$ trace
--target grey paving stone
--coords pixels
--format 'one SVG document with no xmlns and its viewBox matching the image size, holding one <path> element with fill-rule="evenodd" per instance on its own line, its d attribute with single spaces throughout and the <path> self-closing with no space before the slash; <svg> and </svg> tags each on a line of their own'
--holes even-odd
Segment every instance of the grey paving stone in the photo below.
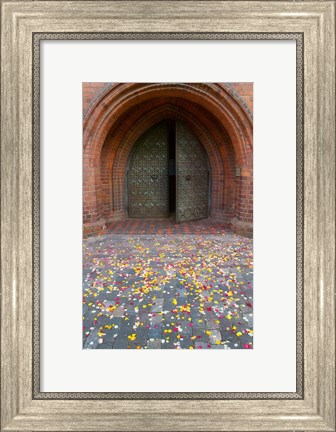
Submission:
<svg viewBox="0 0 336 432">
<path fill-rule="evenodd" d="M 108 324 L 114 324 L 112 325 L 116 326 L 120 327 L 122 320 L 121 318 L 120 318 L 113 317 L 108 319 Z"/>
<path fill-rule="evenodd" d="M 147 349 L 147 341 L 141 341 L 135 340 L 133 341 L 129 340 L 128 345 L 129 348 L 132 349 Z"/>
<path fill-rule="evenodd" d="M 115 317 L 122 317 L 122 316 L 124 312 L 124 308 L 123 306 L 118 306 L 112 313 L 114 318 Z"/>
<path fill-rule="evenodd" d="M 176 307 L 175 306 L 172 302 L 172 301 L 175 295 L 167 294 L 164 300 L 163 310 L 172 310 Z"/>
<path fill-rule="evenodd" d="M 129 335 L 135 333 L 135 330 L 133 329 L 134 321 L 130 320 L 121 322 L 120 327 L 118 327 L 118 339 L 123 338 L 127 340 Z"/>
<path fill-rule="evenodd" d="M 105 341 L 104 339 L 104 342 L 100 344 L 98 343 L 97 347 L 95 348 L 100 349 L 111 349 L 113 348 L 113 344 L 114 340 L 113 342 L 111 341 Z"/>
<path fill-rule="evenodd" d="M 158 325 L 157 328 L 153 327 L 153 328 L 148 329 L 148 338 L 151 339 L 157 339 L 162 337 L 162 325 Z"/>
<path fill-rule="evenodd" d="M 180 344 L 181 348 L 186 349 L 190 349 L 190 347 L 193 347 L 194 349 L 194 341 L 190 340 L 190 338 L 185 338 L 182 340 L 180 340 Z"/>
<path fill-rule="evenodd" d="M 113 345 L 113 348 L 116 349 L 127 349 L 129 345 L 129 340 L 127 338 L 118 336 L 115 341 Z"/>
<path fill-rule="evenodd" d="M 208 343 L 200 342 L 195 342 L 195 349 L 210 349 L 211 347 L 212 346 Z"/>
<path fill-rule="evenodd" d="M 206 324 L 206 319 L 205 315 L 195 312 L 191 310 L 191 315 L 193 325 L 197 327 L 204 328 L 205 328 Z M 197 308 L 197 306 L 194 307 Z M 201 319 L 201 323 L 200 321 Z"/>
<path fill-rule="evenodd" d="M 247 326 L 251 329 L 253 329 L 253 314 L 249 313 L 251 314 L 245 314 L 243 315 L 243 319 L 247 324 Z"/>
<path fill-rule="evenodd" d="M 226 347 L 227 347 L 231 349 L 241 349 L 243 348 L 241 342 L 239 341 L 226 341 L 225 343 Z"/>
<path fill-rule="evenodd" d="M 221 341 L 222 339 L 222 338 L 221 334 L 219 330 L 211 330 L 211 335 L 210 333 L 209 338 L 210 344 L 216 344 L 217 341 Z"/>
<path fill-rule="evenodd" d="M 211 345 L 211 349 L 224 349 L 224 345 L 220 344 L 221 345 L 213 344 Z"/>
<path fill-rule="evenodd" d="M 193 328 L 188 324 L 190 324 L 189 321 L 182 321 L 180 325 L 180 326 L 182 329 L 182 334 L 185 335 L 190 335 L 191 337 L 193 330 L 192 332 Z"/>
<path fill-rule="evenodd" d="M 102 310 L 104 311 L 108 311 L 109 307 L 115 306 L 116 302 L 113 300 L 114 301 L 108 300 L 104 302 L 104 306 Z M 104 293 L 103 297 L 107 296 L 106 295 L 106 293 Z"/>
<path fill-rule="evenodd" d="M 140 321 L 144 322 L 148 321 L 149 317 L 148 316 L 149 310 L 141 308 L 141 307 L 140 305 L 138 315 L 140 319 Z M 140 304 L 141 306 L 141 303 Z"/>
<path fill-rule="evenodd" d="M 99 338 L 96 331 L 94 332 L 92 332 L 84 341 L 83 349 L 93 349 L 97 348 Z"/>
<path fill-rule="evenodd" d="M 252 343 L 253 345 L 253 336 L 252 338 L 249 334 L 245 333 L 246 334 L 242 334 L 239 338 L 239 342 L 242 344 L 248 344 Z"/>
<path fill-rule="evenodd" d="M 155 315 L 155 316 L 150 317 L 149 320 L 151 326 L 157 325 L 161 323 L 162 321 L 162 315 L 156 314 Z"/>
<path fill-rule="evenodd" d="M 206 328 L 210 330 L 214 329 L 218 329 L 220 328 L 220 324 L 221 323 L 215 322 L 219 320 L 218 319 L 217 317 L 213 318 L 207 318 L 206 321 Z"/>
<path fill-rule="evenodd" d="M 160 312 L 162 312 L 163 308 L 164 298 L 158 298 L 155 300 L 155 304 L 151 307 L 151 312 L 155 313 Z"/>
<path fill-rule="evenodd" d="M 139 341 L 146 341 L 148 338 L 148 328 L 147 330 L 146 326 L 139 326 L 135 331 L 136 335 L 136 339 Z"/>
<path fill-rule="evenodd" d="M 208 335 L 205 332 L 204 328 L 194 327 L 193 328 L 193 333 L 192 331 L 193 336 L 196 336 L 196 339 L 194 339 L 194 342 L 201 342 L 208 343 L 209 341 Z"/>
<path fill-rule="evenodd" d="M 161 349 L 161 340 L 159 339 L 152 339 L 154 340 L 149 339 L 147 342 L 147 348 L 150 349 Z"/>
</svg>

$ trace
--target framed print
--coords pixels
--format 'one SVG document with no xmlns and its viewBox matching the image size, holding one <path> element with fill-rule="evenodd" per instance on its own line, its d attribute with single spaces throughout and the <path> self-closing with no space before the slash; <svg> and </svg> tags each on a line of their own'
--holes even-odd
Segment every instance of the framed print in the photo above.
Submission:
<svg viewBox="0 0 336 432">
<path fill-rule="evenodd" d="M 152 430 L 298 430 L 335 431 L 335 68 L 335 43 L 334 1 L 289 2 L 135 1 L 2 1 L 1 62 L 1 241 L 1 430 Z"/>
</svg>

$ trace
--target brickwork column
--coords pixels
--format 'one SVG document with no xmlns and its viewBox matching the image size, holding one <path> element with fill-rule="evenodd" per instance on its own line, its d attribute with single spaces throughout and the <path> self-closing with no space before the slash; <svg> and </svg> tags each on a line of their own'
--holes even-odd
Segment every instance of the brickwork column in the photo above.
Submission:
<svg viewBox="0 0 336 432">
<path fill-rule="evenodd" d="M 232 220 L 232 228 L 237 232 L 248 236 L 252 235 L 253 231 L 253 174 L 252 169 L 244 167 L 242 168 L 237 167 L 236 184 L 236 193 L 235 216 Z"/>
<path fill-rule="evenodd" d="M 83 159 L 83 229 L 84 235 L 86 235 L 101 231 L 105 226 L 105 221 L 102 216 L 101 211 L 98 205 L 100 194 L 100 179 L 98 178 L 99 174 L 99 166 L 95 166 L 86 149 Z"/>
</svg>

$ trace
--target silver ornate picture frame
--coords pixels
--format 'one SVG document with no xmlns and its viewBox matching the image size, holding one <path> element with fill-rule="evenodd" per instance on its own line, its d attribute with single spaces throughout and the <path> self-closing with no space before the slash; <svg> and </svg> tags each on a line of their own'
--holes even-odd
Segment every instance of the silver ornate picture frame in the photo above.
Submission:
<svg viewBox="0 0 336 432">
<path fill-rule="evenodd" d="M 174 1 L 67 1 L 58 0 L 44 2 L 2 1 L 1 90 L 1 194 L 2 198 L 1 239 L 1 430 L 261 430 L 335 430 L 335 228 L 334 224 L 335 176 L 335 85 L 334 74 L 335 44 L 334 1 L 288 2 L 263 0 L 258 2 Z M 292 393 L 199 393 L 50 393 L 40 392 L 40 249 L 40 210 L 39 206 L 40 174 L 40 40 L 73 40 L 183 39 L 202 40 L 296 40 L 297 154 L 297 212 L 296 373 L 296 391 Z"/>
</svg>

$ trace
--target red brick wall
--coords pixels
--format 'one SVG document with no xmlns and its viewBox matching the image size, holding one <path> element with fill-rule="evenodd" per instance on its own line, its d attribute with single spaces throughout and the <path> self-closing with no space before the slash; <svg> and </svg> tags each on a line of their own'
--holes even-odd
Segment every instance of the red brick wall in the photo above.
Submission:
<svg viewBox="0 0 336 432">
<path fill-rule="evenodd" d="M 83 112 L 86 112 L 90 106 L 102 92 L 106 88 L 109 86 L 109 83 L 100 82 L 96 82 L 92 83 L 82 82 L 83 98 Z M 233 89 L 235 95 L 235 92 L 247 106 L 251 113 L 253 113 L 253 83 L 227 83 L 228 86 Z"/>
<path fill-rule="evenodd" d="M 87 112 L 87 111 L 90 106 L 97 98 L 108 85 L 107 83 L 94 82 L 90 83 L 83 82 L 82 84 L 83 106 L 83 113 Z"/>
<path fill-rule="evenodd" d="M 229 83 L 229 85 L 240 98 L 246 105 L 251 113 L 253 113 L 253 83 Z"/>
<path fill-rule="evenodd" d="M 237 189 L 236 188 L 237 194 L 237 202 L 236 215 L 238 219 L 243 222 L 250 222 L 253 214 L 253 178 L 248 175 L 242 175 L 236 179 Z"/>
</svg>

